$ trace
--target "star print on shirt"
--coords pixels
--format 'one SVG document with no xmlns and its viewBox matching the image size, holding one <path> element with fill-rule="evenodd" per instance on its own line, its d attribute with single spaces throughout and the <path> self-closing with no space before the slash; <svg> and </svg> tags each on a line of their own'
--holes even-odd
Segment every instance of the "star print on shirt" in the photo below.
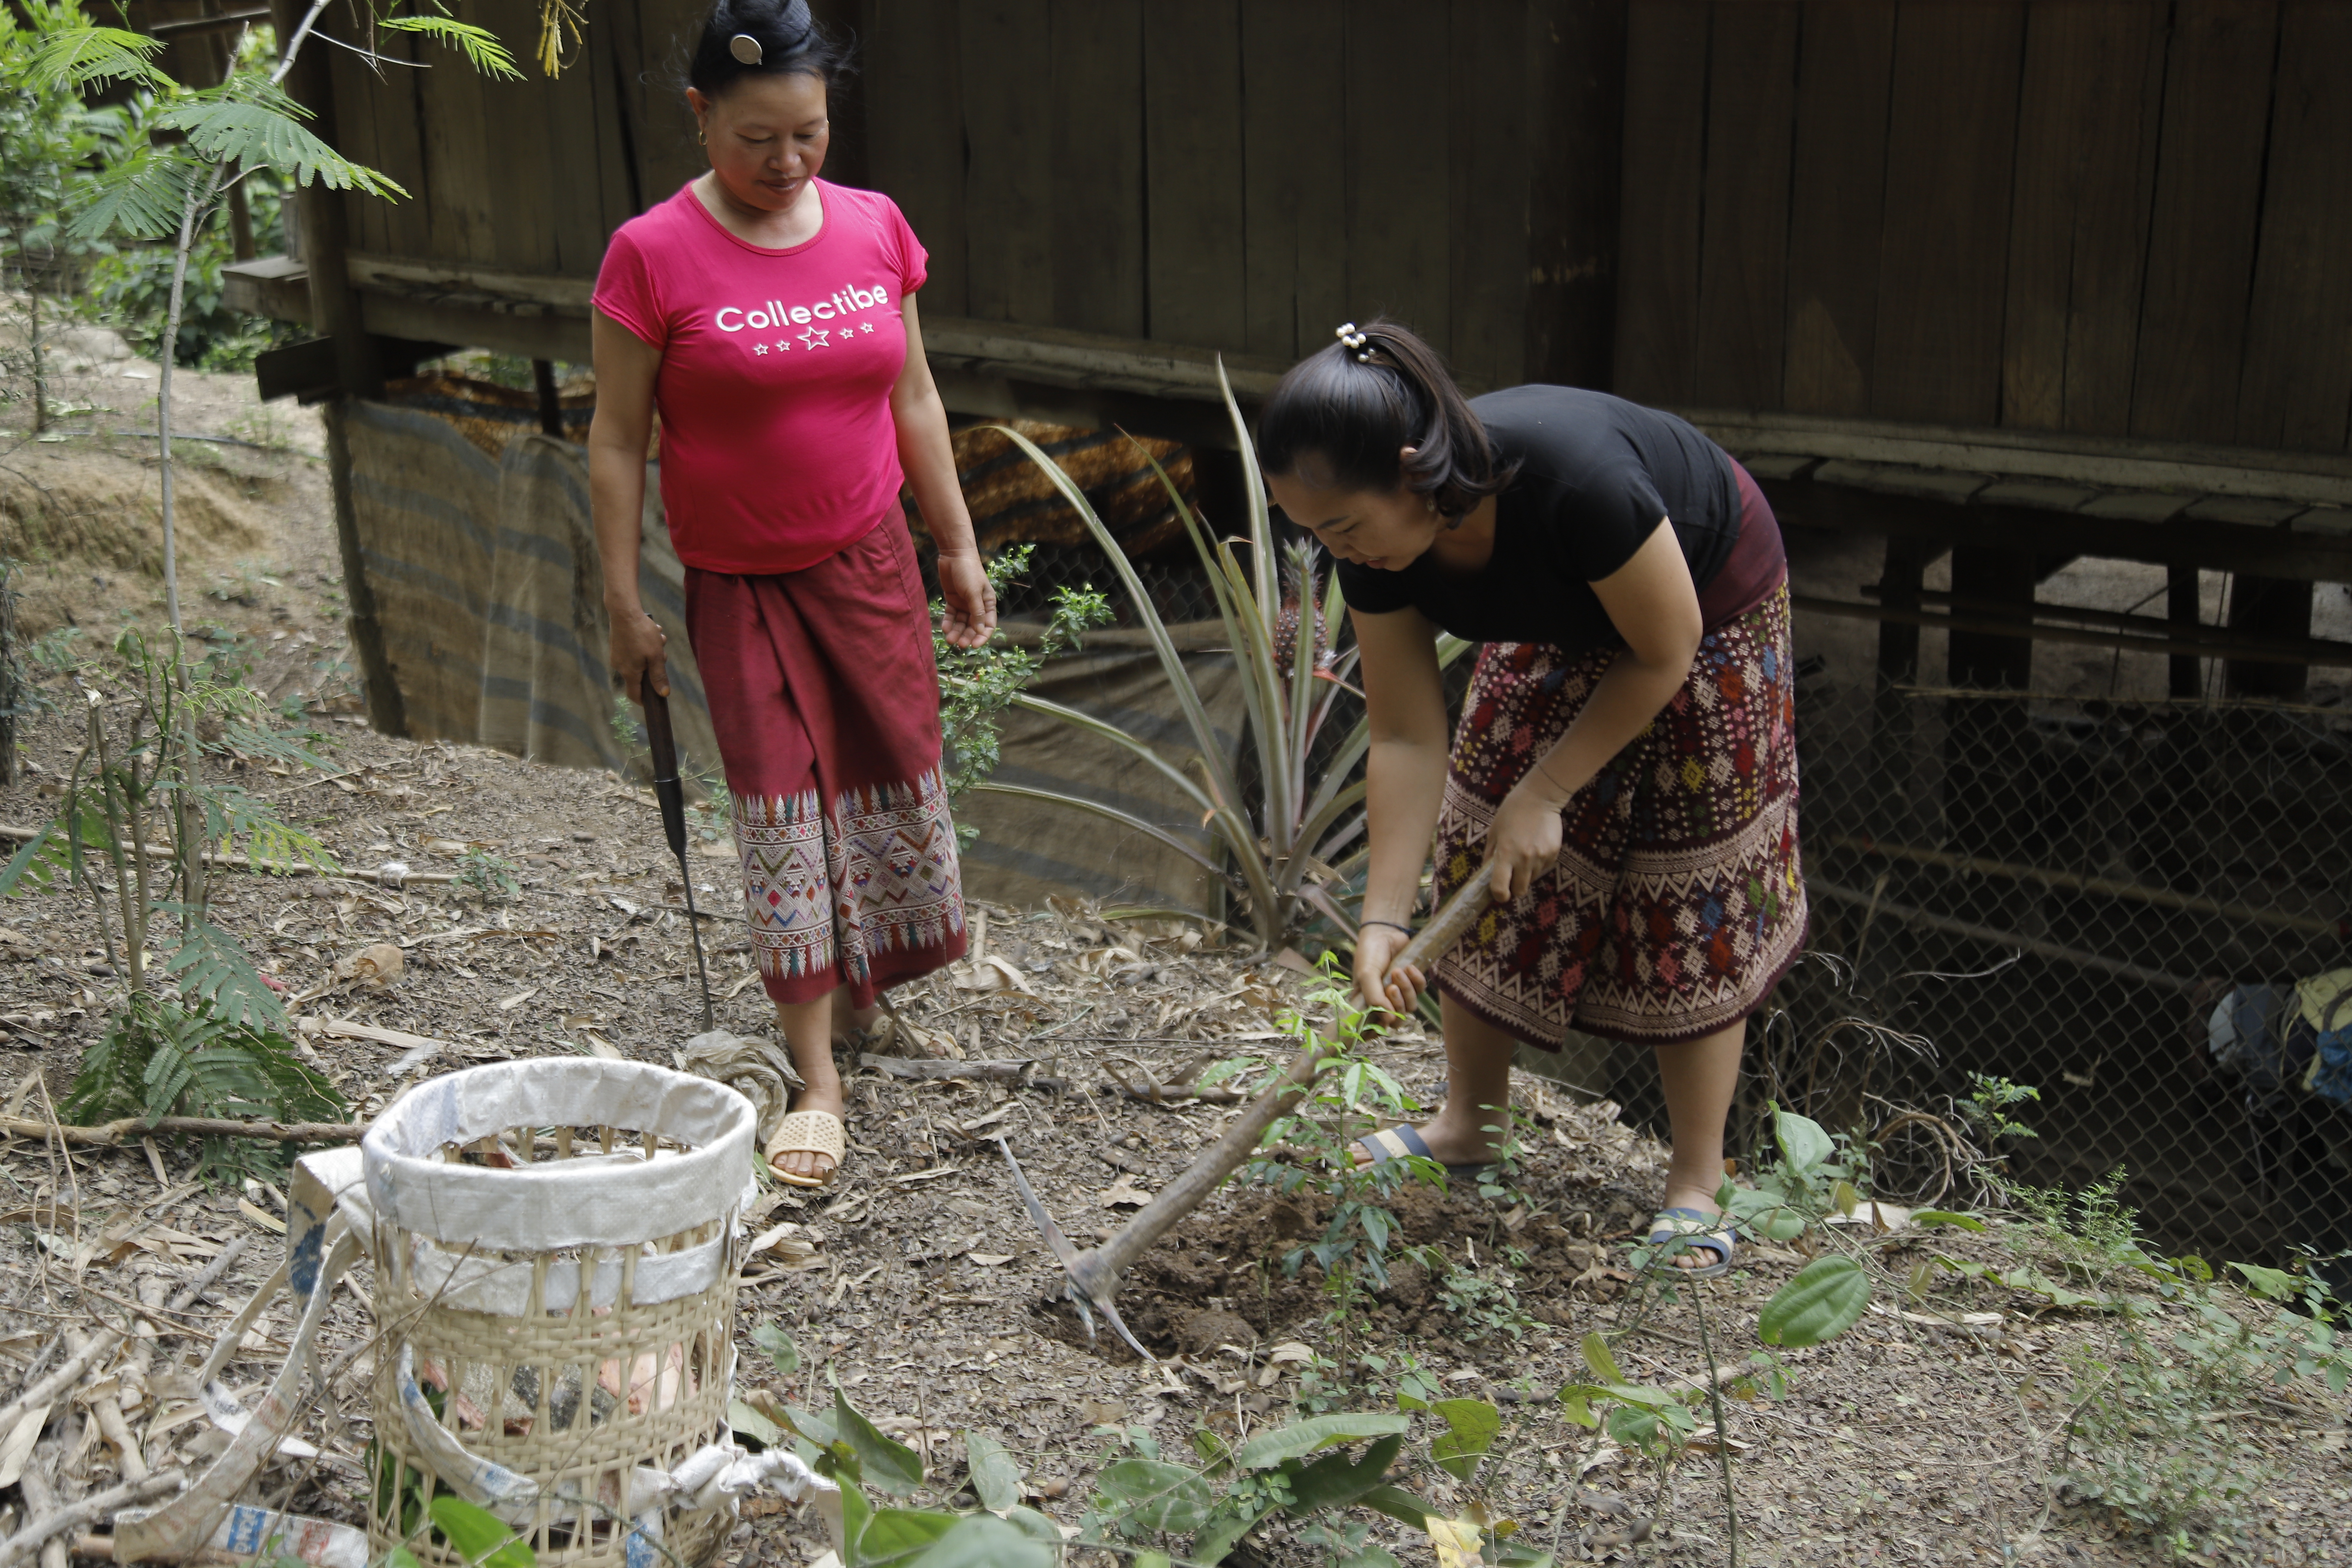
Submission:
<svg viewBox="0 0 2352 1568">
<path fill-rule="evenodd" d="M 768 353 L 767 345 L 759 343 L 752 344 L 754 354 L 764 355 Z"/>
<path fill-rule="evenodd" d="M 869 322 L 861 323 L 861 331 L 869 334 L 874 331 L 873 324 Z"/>
<path fill-rule="evenodd" d="M 791 345 L 789 339 L 776 341 L 774 345 L 779 351 L 789 352 Z"/>
<path fill-rule="evenodd" d="M 805 348 L 812 349 L 826 345 L 830 334 L 828 330 L 812 328 L 800 335 L 800 341 Z"/>
</svg>

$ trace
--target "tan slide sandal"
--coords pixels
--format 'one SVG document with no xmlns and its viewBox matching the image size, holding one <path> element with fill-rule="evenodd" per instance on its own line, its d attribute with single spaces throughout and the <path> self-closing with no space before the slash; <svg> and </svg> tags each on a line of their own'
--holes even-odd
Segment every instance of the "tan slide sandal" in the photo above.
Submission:
<svg viewBox="0 0 2352 1568">
<path fill-rule="evenodd" d="M 830 1185 L 846 1155 L 845 1129 L 841 1119 L 823 1110 L 803 1110 L 786 1114 L 763 1152 L 778 1180 L 793 1186 L 819 1188 Z M 774 1167 L 779 1156 L 803 1152 L 829 1156 L 835 1163 L 833 1168 L 817 1176 L 794 1175 Z"/>
</svg>

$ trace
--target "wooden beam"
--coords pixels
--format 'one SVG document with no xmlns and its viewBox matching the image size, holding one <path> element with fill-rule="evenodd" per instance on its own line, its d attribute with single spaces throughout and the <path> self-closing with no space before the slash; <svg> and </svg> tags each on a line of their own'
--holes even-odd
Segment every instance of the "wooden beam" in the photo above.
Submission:
<svg viewBox="0 0 2352 1568">
<path fill-rule="evenodd" d="M 1989 640 L 2031 640 L 2195 658 L 2231 658 L 2300 667 L 2352 668 L 2352 644 L 2309 638 L 2271 638 L 2206 632 L 2194 638 L 2055 625 L 2041 617 L 2030 623 L 1979 613 L 1940 614 L 1806 595 L 1791 595 L 1790 604 L 1795 610 L 1849 619 L 1905 625 L 1981 637 Z M 2049 614 L 2066 615 L 2063 607 L 2036 606 L 2037 617 Z M 2167 624 L 2150 617 L 2131 617 L 2137 622 L 2162 628 Z M 2026 689 L 2013 684 L 2008 690 Z"/>
</svg>

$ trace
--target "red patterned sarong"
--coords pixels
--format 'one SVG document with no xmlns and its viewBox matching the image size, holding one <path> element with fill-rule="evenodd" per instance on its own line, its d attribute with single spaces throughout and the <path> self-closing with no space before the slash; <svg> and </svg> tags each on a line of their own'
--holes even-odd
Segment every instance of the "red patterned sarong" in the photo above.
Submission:
<svg viewBox="0 0 2352 1568">
<path fill-rule="evenodd" d="M 955 838 L 941 783 L 938 691 L 926 597 L 902 513 L 895 507 L 872 531 L 832 557 L 799 572 L 761 576 L 686 571 L 687 623 L 724 763 L 741 861 L 751 936 L 765 990 L 777 1004 L 807 1003 L 847 984 L 858 1006 L 871 1005 L 877 990 L 937 970 L 962 955 L 966 937 Z"/>
<path fill-rule="evenodd" d="M 1657 717 L 1567 805 L 1558 868 L 1507 909 L 1491 910 L 1470 936 L 1433 969 L 1435 987 L 1490 1022 L 1538 1047 L 1558 1049 L 1569 1027 L 1610 1038 L 1659 1046 L 1705 1037 L 1751 1014 L 1799 953 L 1807 920 L 1797 840 L 1798 784 L 1788 594 L 1784 582 L 1755 607 L 1706 634 L 1685 684 Z M 1480 651 L 1456 735 L 1438 825 L 1437 868 L 1441 900 L 1480 872 L 1488 829 L 1506 794 L 1572 722 L 1618 649 L 1570 656 L 1546 644 L 1489 644 Z"/>
</svg>

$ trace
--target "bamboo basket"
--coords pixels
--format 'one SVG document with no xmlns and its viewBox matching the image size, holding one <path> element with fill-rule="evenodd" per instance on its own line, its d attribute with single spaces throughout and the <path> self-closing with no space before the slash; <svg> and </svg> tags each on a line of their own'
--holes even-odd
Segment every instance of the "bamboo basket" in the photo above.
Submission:
<svg viewBox="0 0 2352 1568">
<path fill-rule="evenodd" d="M 497 1512 L 534 1550 L 541 1568 L 711 1564 L 732 1521 L 731 1509 L 693 1507 L 658 1490 L 661 1475 L 728 1434 L 726 1405 L 733 1376 L 738 1213 L 751 1191 L 755 1111 L 734 1089 L 668 1069 L 629 1061 L 555 1059 L 483 1066 L 420 1085 L 385 1111 L 364 1137 L 362 1152 L 373 1227 L 377 1326 L 369 1521 L 370 1557 L 404 1545 L 429 1568 L 463 1568 L 464 1560 L 433 1531 L 426 1500 L 453 1491 Z"/>
</svg>

